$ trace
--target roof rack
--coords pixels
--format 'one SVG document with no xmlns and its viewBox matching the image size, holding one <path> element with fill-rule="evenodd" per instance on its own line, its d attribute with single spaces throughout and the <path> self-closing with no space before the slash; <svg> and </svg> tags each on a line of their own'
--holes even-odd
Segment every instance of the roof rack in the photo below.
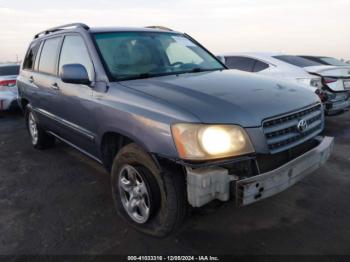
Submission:
<svg viewBox="0 0 350 262">
<path fill-rule="evenodd" d="M 79 27 L 84 29 L 86 30 L 90 29 L 88 28 L 90 27 L 85 24 L 81 23 L 70 23 L 72 24 L 67 24 L 51 28 L 41 32 L 37 33 L 34 37 L 34 39 L 35 39 L 43 35 L 44 35 L 61 30 L 66 29 L 64 28 L 75 27 Z"/>
<path fill-rule="evenodd" d="M 158 29 L 168 31 L 174 31 L 172 29 L 162 26 L 147 26 L 144 28 Z"/>
</svg>

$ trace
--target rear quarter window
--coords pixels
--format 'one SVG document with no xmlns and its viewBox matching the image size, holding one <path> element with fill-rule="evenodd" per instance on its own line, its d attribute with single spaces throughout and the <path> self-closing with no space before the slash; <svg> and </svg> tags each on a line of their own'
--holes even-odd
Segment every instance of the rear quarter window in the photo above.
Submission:
<svg viewBox="0 0 350 262">
<path fill-rule="evenodd" d="M 268 68 L 269 66 L 269 64 L 263 62 L 258 60 L 256 60 L 254 67 L 253 72 L 259 72 L 264 70 Z"/>
<path fill-rule="evenodd" d="M 35 57 L 36 57 L 38 51 L 40 46 L 40 42 L 34 42 L 36 43 L 32 43 L 29 48 L 25 57 L 23 65 L 23 69 L 29 70 L 33 70 L 34 66 Z"/>
<path fill-rule="evenodd" d="M 230 56 L 225 58 L 226 64 L 228 68 L 233 69 L 241 70 L 242 71 L 253 72 L 254 65 L 256 60 L 251 58 L 246 57 L 234 56 Z"/>
</svg>

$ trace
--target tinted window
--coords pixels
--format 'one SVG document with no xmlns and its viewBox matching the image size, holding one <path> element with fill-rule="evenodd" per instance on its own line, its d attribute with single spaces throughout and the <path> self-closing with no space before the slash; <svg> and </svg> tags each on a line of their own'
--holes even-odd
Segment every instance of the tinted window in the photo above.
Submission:
<svg viewBox="0 0 350 262">
<path fill-rule="evenodd" d="M 259 72 L 264 70 L 268 68 L 270 66 L 266 63 L 262 62 L 258 60 L 256 60 L 254 67 L 253 72 Z"/>
<path fill-rule="evenodd" d="M 237 57 L 230 56 L 232 57 L 226 57 L 226 65 L 231 69 L 237 69 L 242 71 L 253 72 L 253 68 L 256 60 L 254 59 L 249 58 L 245 57 L 241 57 L 235 56 Z"/>
<path fill-rule="evenodd" d="M 320 58 L 316 57 L 306 56 L 299 56 L 299 57 L 307 59 L 321 64 L 328 65 L 327 63 L 323 62 Z"/>
<path fill-rule="evenodd" d="M 56 37 L 58 38 L 55 38 L 47 39 L 44 44 L 41 53 L 39 64 L 39 71 L 42 72 L 50 74 L 56 74 L 56 65 L 58 50 L 60 42 L 60 38 Z"/>
<path fill-rule="evenodd" d="M 347 63 L 335 58 L 331 57 L 323 57 L 305 56 L 299 56 L 301 57 L 310 60 L 320 63 L 324 65 L 341 66 L 350 66 Z"/>
<path fill-rule="evenodd" d="M 84 65 L 89 75 L 90 79 L 92 79 L 93 73 L 93 66 L 91 60 L 89 56 L 88 51 L 83 40 L 80 36 L 66 36 L 64 40 L 61 52 L 61 53 L 59 65 L 60 72 L 61 70 L 63 65 L 70 64 L 79 64 Z"/>
<path fill-rule="evenodd" d="M 274 56 L 274 58 L 278 59 L 287 63 L 300 67 L 317 66 L 323 65 L 321 64 L 316 62 L 303 58 L 297 56 L 293 56 L 283 55 L 281 56 Z"/>
<path fill-rule="evenodd" d="M 0 76 L 1 76 L 18 75 L 19 73 L 19 66 L 17 65 L 14 66 L 0 66 Z"/>
<path fill-rule="evenodd" d="M 335 58 L 329 57 L 320 57 L 320 60 L 326 64 L 336 66 L 348 66 L 350 65 L 342 61 Z"/>
<path fill-rule="evenodd" d="M 40 42 L 35 42 L 37 43 L 34 43 L 30 46 L 28 51 L 24 60 L 23 67 L 23 69 L 29 69 L 29 70 L 33 69 L 34 65 L 34 61 L 37 53 L 40 46 Z"/>
</svg>

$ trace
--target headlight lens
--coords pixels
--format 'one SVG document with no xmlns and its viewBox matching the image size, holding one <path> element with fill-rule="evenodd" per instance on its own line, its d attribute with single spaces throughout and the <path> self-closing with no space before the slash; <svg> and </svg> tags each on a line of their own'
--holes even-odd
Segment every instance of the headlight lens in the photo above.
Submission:
<svg viewBox="0 0 350 262">
<path fill-rule="evenodd" d="M 184 124 L 174 124 L 172 127 L 172 131 L 175 143 L 179 154 L 182 159 L 193 160 L 202 160 L 222 158 L 246 154 L 254 152 L 254 150 L 249 138 L 245 131 L 241 127 L 234 125 L 214 125 L 192 124 Z"/>
</svg>

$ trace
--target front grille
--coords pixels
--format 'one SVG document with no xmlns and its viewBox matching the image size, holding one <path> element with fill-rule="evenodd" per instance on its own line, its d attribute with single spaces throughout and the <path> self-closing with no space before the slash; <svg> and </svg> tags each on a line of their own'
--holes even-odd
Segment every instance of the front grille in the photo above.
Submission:
<svg viewBox="0 0 350 262">
<path fill-rule="evenodd" d="M 296 112 L 266 120 L 263 123 L 263 129 L 267 142 L 268 147 L 271 153 L 276 153 L 281 152 L 288 149 L 300 144 L 306 141 L 315 136 L 321 132 L 323 128 L 323 107 L 319 104 Z M 301 120 L 305 120 L 307 124 L 307 128 L 305 130 L 301 131 L 298 130 L 298 124 Z"/>
</svg>

